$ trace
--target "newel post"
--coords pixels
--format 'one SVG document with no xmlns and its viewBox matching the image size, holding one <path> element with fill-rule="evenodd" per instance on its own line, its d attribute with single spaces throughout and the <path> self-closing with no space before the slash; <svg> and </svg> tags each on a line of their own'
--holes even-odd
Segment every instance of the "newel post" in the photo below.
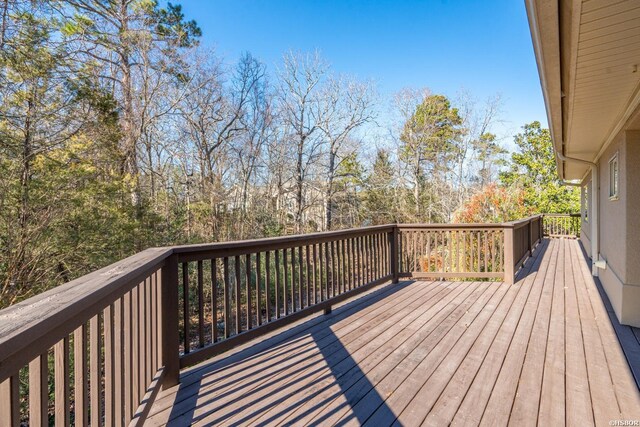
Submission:
<svg viewBox="0 0 640 427">
<path fill-rule="evenodd" d="M 178 262 L 177 255 L 173 254 L 166 259 L 165 264 L 162 269 L 161 297 L 162 329 L 162 359 L 164 367 L 163 389 L 177 385 L 179 381 L 179 342 L 178 319 Z"/>
<path fill-rule="evenodd" d="M 503 244 L 504 258 L 504 282 L 509 284 L 513 284 L 515 280 L 515 276 L 514 241 L 514 229 L 511 225 L 504 228 L 504 240 Z"/>
<path fill-rule="evenodd" d="M 391 267 L 392 283 L 397 284 L 399 281 L 399 253 L 398 249 L 399 233 L 398 226 L 394 224 L 392 232 L 389 235 L 389 239 L 391 259 Z"/>
</svg>

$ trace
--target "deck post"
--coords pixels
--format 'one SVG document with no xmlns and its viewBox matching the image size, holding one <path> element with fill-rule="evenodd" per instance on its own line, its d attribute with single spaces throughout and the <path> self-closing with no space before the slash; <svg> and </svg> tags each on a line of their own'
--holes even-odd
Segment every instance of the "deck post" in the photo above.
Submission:
<svg viewBox="0 0 640 427">
<path fill-rule="evenodd" d="M 179 380 L 179 359 L 178 292 L 178 257 L 174 254 L 167 258 L 162 269 L 161 284 L 161 291 L 162 359 L 164 367 L 163 389 L 169 388 L 178 384 Z"/>
<path fill-rule="evenodd" d="M 514 269 L 515 265 L 514 252 L 514 230 L 512 226 L 508 226 L 504 228 L 504 241 L 503 245 L 504 257 L 504 282 L 509 284 L 513 284 L 515 280 L 515 274 Z"/>
<path fill-rule="evenodd" d="M 397 284 L 399 281 L 399 263 L 398 242 L 398 238 L 399 232 L 397 224 L 393 226 L 393 231 L 389 235 L 389 240 L 391 259 L 391 267 L 392 283 Z"/>
</svg>

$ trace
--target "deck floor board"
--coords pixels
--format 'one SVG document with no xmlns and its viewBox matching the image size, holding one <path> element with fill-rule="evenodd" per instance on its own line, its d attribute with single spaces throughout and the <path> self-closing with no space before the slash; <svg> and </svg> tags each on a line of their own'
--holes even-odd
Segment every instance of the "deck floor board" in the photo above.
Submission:
<svg viewBox="0 0 640 427">
<path fill-rule="evenodd" d="M 571 425 L 608 424 L 611 419 L 640 419 L 640 395 L 598 290 L 591 277 L 577 240 L 569 239 L 544 239 L 513 285 L 495 282 L 409 282 L 386 286 L 335 309 L 332 314 L 315 318 L 184 371 L 179 385 L 161 393 L 151 409 L 147 425 L 400 425 Z"/>
</svg>

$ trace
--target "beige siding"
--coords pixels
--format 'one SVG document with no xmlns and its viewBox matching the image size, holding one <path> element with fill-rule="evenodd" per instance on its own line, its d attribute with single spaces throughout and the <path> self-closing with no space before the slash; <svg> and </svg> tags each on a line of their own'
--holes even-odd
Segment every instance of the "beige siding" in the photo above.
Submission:
<svg viewBox="0 0 640 427">
<path fill-rule="evenodd" d="M 626 184 L 628 191 L 628 196 L 626 202 L 626 229 L 627 233 L 626 246 L 627 261 L 626 265 L 625 280 L 626 284 L 631 285 L 640 286 L 640 174 L 640 130 L 626 131 L 626 162 L 624 166 L 625 170 Z M 640 312 L 640 305 L 637 310 Z"/>
<path fill-rule="evenodd" d="M 626 182 L 625 175 L 628 169 L 624 166 L 620 168 L 619 196 L 618 200 L 609 200 L 609 161 L 611 157 L 618 153 L 619 165 L 625 165 L 626 155 L 624 140 L 624 135 L 620 135 L 609 147 L 600 159 L 599 166 L 599 184 L 600 209 L 599 213 L 600 225 L 600 256 L 607 261 L 607 269 L 611 270 L 622 282 L 626 282 L 626 247 L 624 243 L 626 236 Z"/>
<path fill-rule="evenodd" d="M 635 326 L 640 326 L 640 199 L 638 192 L 640 185 L 640 131 L 627 131 L 621 133 L 601 156 L 598 163 L 599 175 L 599 215 L 600 229 L 599 234 L 600 258 L 607 262 L 606 268 L 598 271 L 599 277 L 620 322 Z M 616 200 L 609 197 L 610 171 L 609 160 L 617 153 L 619 165 L 619 195 Z M 582 220 L 581 242 L 591 257 L 591 222 L 593 215 L 592 191 L 597 191 L 592 187 L 589 192 L 589 222 Z M 583 186 L 591 186 L 590 175 L 583 181 Z"/>
</svg>

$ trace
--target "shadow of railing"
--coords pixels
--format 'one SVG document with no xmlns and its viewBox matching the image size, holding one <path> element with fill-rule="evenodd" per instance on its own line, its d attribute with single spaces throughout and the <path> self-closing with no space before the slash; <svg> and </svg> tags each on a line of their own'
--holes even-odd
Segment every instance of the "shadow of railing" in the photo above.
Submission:
<svg viewBox="0 0 640 427">
<path fill-rule="evenodd" d="M 640 342 L 638 338 L 640 335 L 640 328 L 635 328 L 631 326 L 621 324 L 618 319 L 613 307 L 600 279 L 592 275 L 593 280 L 607 312 L 610 321 L 629 367 L 637 387 L 640 391 Z M 579 245 L 586 268 L 590 267 L 592 260 L 587 253 L 582 241 L 579 241 Z"/>
<path fill-rule="evenodd" d="M 524 264 L 517 273 L 515 278 L 515 282 L 523 280 L 528 276 L 537 273 L 540 267 L 542 258 L 543 258 L 548 248 L 550 243 L 549 238 L 543 238 L 534 250 L 532 255 L 526 260 Z"/>
<path fill-rule="evenodd" d="M 368 403 L 384 409 L 385 399 L 376 392 L 374 385 L 370 383 L 349 350 L 331 328 L 334 324 L 407 287 L 413 282 L 409 281 L 385 287 L 335 309 L 332 314 L 311 320 L 295 327 L 295 333 L 284 332 L 221 360 L 204 365 L 196 371 L 189 373 L 179 385 L 170 412 L 168 425 L 182 426 L 200 422 L 210 425 L 243 425 L 250 422 L 260 425 L 274 424 L 286 419 L 286 424 L 293 424 L 307 418 L 313 418 L 313 424 L 321 424 L 330 417 L 345 411 L 343 421 L 356 420 L 360 425 L 366 421 L 355 411 L 351 410 L 361 397 L 363 389 L 367 390 Z M 333 402 L 330 412 L 322 410 Z M 334 401 L 341 396 L 343 401 L 337 405 Z M 350 387 L 358 381 L 359 388 Z"/>
</svg>

